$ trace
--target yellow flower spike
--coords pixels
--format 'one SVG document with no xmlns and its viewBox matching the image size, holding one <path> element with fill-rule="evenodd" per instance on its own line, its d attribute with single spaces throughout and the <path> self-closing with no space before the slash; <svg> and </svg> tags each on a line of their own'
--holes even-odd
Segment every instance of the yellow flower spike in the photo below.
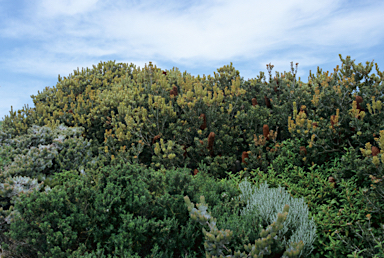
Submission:
<svg viewBox="0 0 384 258">
<path fill-rule="evenodd" d="M 378 166 L 380 163 L 380 161 L 377 156 L 374 156 L 372 162 L 374 165 Z"/>
<path fill-rule="evenodd" d="M 365 146 L 366 150 L 371 150 L 371 146 L 372 147 L 370 142 L 366 143 Z"/>
<path fill-rule="evenodd" d="M 172 153 L 168 155 L 168 158 L 171 159 L 175 158 L 176 155 L 173 153 Z"/>
<path fill-rule="evenodd" d="M 371 105 L 368 103 L 367 102 L 367 107 L 369 111 L 370 114 L 373 114 L 375 112 L 373 111 L 372 113 Z M 374 109 L 373 108 L 373 110 L 374 110 Z"/>
<path fill-rule="evenodd" d="M 233 108 L 232 104 L 229 104 L 228 113 L 229 114 L 232 112 Z"/>
<path fill-rule="evenodd" d="M 160 147 L 158 142 L 156 142 L 154 152 L 155 150 L 155 154 L 158 155 L 160 154 Z"/>
<path fill-rule="evenodd" d="M 312 121 L 311 120 L 307 120 L 307 128 L 308 130 L 311 129 L 312 125 Z"/>
</svg>

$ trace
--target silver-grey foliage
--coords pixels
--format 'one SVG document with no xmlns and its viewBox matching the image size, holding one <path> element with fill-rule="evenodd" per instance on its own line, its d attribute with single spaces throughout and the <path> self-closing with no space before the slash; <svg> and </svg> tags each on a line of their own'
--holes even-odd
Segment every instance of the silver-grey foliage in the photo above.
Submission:
<svg viewBox="0 0 384 258">
<path fill-rule="evenodd" d="M 266 181 L 264 185 L 260 185 L 260 188 L 254 187 L 246 179 L 239 184 L 239 187 L 242 193 L 238 198 L 247 201 L 247 206 L 241 211 L 241 215 L 246 215 L 255 210 L 256 212 L 265 224 L 269 225 L 276 221 L 278 213 L 282 213 L 285 205 L 289 205 L 290 210 L 282 228 L 276 236 L 282 241 L 283 245 L 289 244 L 290 248 L 294 242 L 295 243 L 302 240 L 304 244 L 304 249 L 300 252 L 300 257 L 305 257 L 313 251 L 313 247 L 312 245 L 316 238 L 316 226 L 313 220 L 308 220 L 308 207 L 304 202 L 303 198 L 295 199 L 285 192 L 285 189 L 279 186 L 279 188 L 269 189 Z M 286 238 L 287 233 L 291 236 L 288 241 Z"/>
</svg>

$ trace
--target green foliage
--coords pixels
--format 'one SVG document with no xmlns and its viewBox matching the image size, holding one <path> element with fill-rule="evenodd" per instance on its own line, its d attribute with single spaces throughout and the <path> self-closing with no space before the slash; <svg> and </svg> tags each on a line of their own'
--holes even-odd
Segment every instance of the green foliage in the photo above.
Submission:
<svg viewBox="0 0 384 258">
<path fill-rule="evenodd" d="M 329 232 L 342 229 L 347 220 L 355 221 L 365 219 L 370 213 L 374 234 L 379 235 L 380 212 L 382 208 L 383 170 L 382 139 L 375 141 L 384 121 L 382 109 L 383 93 L 382 74 L 376 65 L 377 75 L 369 75 L 373 64 L 355 65 L 349 56 L 344 60 L 340 55 L 343 66 L 330 76 L 318 69 L 316 76 L 311 73 L 307 84 L 296 80 L 294 71 L 273 77 L 268 65 L 269 82 L 262 82 L 265 77 L 263 72 L 255 79 L 244 81 L 232 64 L 221 68 L 212 76 L 194 77 L 174 69 L 165 72 L 151 64 L 141 69 L 131 65 L 112 62 L 102 63 L 63 79 L 59 76 L 57 85 L 32 97 L 36 107 L 32 109 L 24 108 L 5 117 L 0 135 L 2 173 L 14 172 L 13 176 L 26 176 L 30 178 L 15 184 L 26 190 L 37 185 L 31 182 L 36 178 L 40 184 L 43 175 L 47 176 L 44 184 L 52 188 L 57 185 L 52 176 L 73 169 L 73 176 L 82 171 L 87 171 L 82 178 L 89 183 L 98 179 L 97 169 L 121 162 L 149 167 L 157 171 L 174 169 L 182 167 L 188 168 L 191 174 L 207 173 L 219 181 L 227 179 L 230 171 L 235 175 L 243 168 L 242 174 L 251 177 L 250 171 L 258 169 L 257 176 L 274 175 L 277 182 L 284 176 L 285 182 L 278 182 L 292 191 L 287 185 L 291 178 L 302 183 L 293 187 L 299 197 L 307 197 L 309 211 L 319 216 L 314 218 L 318 231 L 318 238 L 314 243 L 315 249 L 311 257 L 331 257 L 348 255 L 349 249 L 341 242 L 332 240 Z M 17 155 L 32 154 L 31 158 L 43 163 L 32 168 L 24 167 L 20 159 L 4 153 L 16 153 L 7 142 L 26 136 L 32 144 L 29 132 L 33 125 L 55 129 L 63 125 L 72 128 L 83 128 L 82 135 L 85 139 L 59 149 L 53 150 L 60 144 L 50 139 L 46 144 L 54 145 L 37 153 L 37 145 L 21 145 Z M 371 245 L 374 237 L 361 239 L 357 233 L 352 235 L 351 231 L 348 237 L 359 249 L 366 249 L 368 257 L 377 251 Z M 234 211 L 243 204 L 228 198 L 229 207 L 217 208 L 217 212 Z M 323 169 L 322 173 L 317 174 L 312 171 L 315 165 Z M 83 160 L 75 155 L 88 156 L 88 162 L 77 164 Z M 314 178 L 309 177 L 301 178 L 297 174 L 313 174 Z M 347 209 L 350 213 L 337 215 L 340 209 Z M 239 244 L 240 238 L 233 237 L 233 245 Z M 358 87 L 359 91 L 352 96 L 351 92 Z M 200 164 L 206 167 L 205 173 L 201 171 Z M 1 201 L 9 202 L 7 194 Z M 335 180 L 331 183 L 327 183 L 330 176 Z M 270 172 L 271 164 L 276 174 Z M 360 230 L 354 223 L 353 230 Z M 70 146 L 76 146 L 72 154 Z M 11 164 L 22 165 L 20 169 Z M 220 195 L 211 201 L 220 200 Z M 340 165 L 335 164 L 344 157 Z M 209 194 L 204 194 L 208 202 Z"/>
<path fill-rule="evenodd" d="M 238 190 L 228 182 L 217 183 L 214 179 L 203 173 L 194 178 L 189 173 L 188 169 L 178 169 L 174 171 L 143 169 L 141 166 L 121 163 L 111 166 L 107 166 L 93 173 L 94 181 L 87 180 L 75 171 L 69 171 L 53 175 L 60 184 L 47 193 L 35 191 L 29 195 L 20 194 L 21 201 L 15 204 L 15 209 L 19 210 L 19 215 L 14 218 L 10 232 L 5 234 L 16 241 L 29 240 L 21 248 L 19 252 L 38 255 L 39 251 L 43 257 L 75 257 L 75 253 L 81 254 L 97 249 L 105 255 L 114 254 L 116 249 L 133 253 L 138 253 L 142 258 L 150 254 L 151 247 L 157 244 L 160 250 L 165 253 L 163 257 L 183 256 L 194 254 L 200 258 L 203 247 L 202 235 L 196 232 L 202 230 L 194 225 L 187 215 L 188 211 L 182 204 L 184 195 L 191 195 L 193 200 L 197 199 L 199 194 L 210 194 L 212 205 L 236 209 L 235 203 L 228 200 L 234 200 L 238 194 Z M 204 191 L 204 187 L 208 187 L 210 192 Z M 87 174 L 92 172 L 86 169 Z"/>
<path fill-rule="evenodd" d="M 185 196 L 184 199 L 188 207 L 188 210 L 192 219 L 204 226 L 208 225 L 210 230 L 208 233 L 203 227 L 203 231 L 205 238 L 204 246 L 206 251 L 206 258 L 212 257 L 213 258 L 218 257 L 223 258 L 224 250 L 232 254 L 231 248 L 229 250 L 226 246 L 232 238 L 233 232 L 229 230 L 218 230 L 216 223 L 216 219 L 211 214 L 206 212 L 208 207 L 205 202 L 204 196 L 199 197 L 201 202 L 196 205 L 199 210 L 197 210 L 191 202 L 188 196 Z M 254 245 L 249 244 L 244 246 L 245 251 L 249 252 L 248 256 L 245 252 L 235 251 L 234 255 L 227 255 L 224 257 L 261 257 L 276 253 L 272 251 L 271 245 L 276 242 L 278 232 L 284 227 L 284 222 L 288 214 L 289 208 L 289 204 L 284 206 L 283 213 L 277 213 L 277 220 L 268 226 L 266 230 L 262 229 L 260 235 L 260 239 L 256 240 Z M 294 257 L 299 257 L 299 255 L 304 246 L 302 240 L 289 247 L 288 250 L 283 253 L 283 258 Z"/>
<path fill-rule="evenodd" d="M 81 129 L 73 128 L 68 128 L 61 125 L 53 130 L 48 127 L 41 127 L 34 125 L 28 129 L 28 134 L 15 137 L 14 139 L 10 139 L 2 137 L 1 141 L 3 146 L 0 150 L 0 155 L 3 164 L 0 168 L 0 210 L 1 214 L 0 219 L 2 240 L 5 240 L 3 233 L 8 231 L 13 217 L 19 212 L 13 208 L 15 203 L 19 201 L 19 197 L 20 193 L 31 193 L 34 189 L 38 190 L 42 189 L 46 192 L 59 183 L 52 179 L 52 174 L 60 172 L 65 169 L 75 169 L 79 171 L 91 161 L 91 153 L 89 150 L 90 143 L 80 137 Z M 98 165 L 94 159 L 91 164 Z"/>
<path fill-rule="evenodd" d="M 354 176 L 347 181 L 342 178 L 340 182 L 333 183 L 326 180 L 331 176 L 341 175 L 344 170 L 344 165 L 336 160 L 332 166 L 326 165 L 319 166 L 316 170 L 316 164 L 312 167 L 306 169 L 292 165 L 288 165 L 284 169 L 277 172 L 273 167 L 279 167 L 286 162 L 288 163 L 291 157 L 287 156 L 280 156 L 269 168 L 268 173 L 262 173 L 259 169 L 247 172 L 249 178 L 253 183 L 257 187 L 261 186 L 260 182 L 266 182 L 272 187 L 276 187 L 282 185 L 286 187 L 287 191 L 292 197 L 299 198 L 304 198 L 305 202 L 308 206 L 309 216 L 313 216 L 314 221 L 317 229 L 317 239 L 313 242 L 314 250 L 309 257 L 345 257 L 353 251 L 358 250 L 364 250 L 365 257 L 374 257 L 373 254 L 378 254 L 379 249 L 374 247 L 376 244 L 375 239 L 371 234 L 380 236 L 377 240 L 383 236 L 383 228 L 379 225 L 383 220 L 383 215 L 377 212 L 375 216 L 367 204 L 366 198 L 369 194 L 368 189 L 358 185 L 359 181 Z M 364 237 L 360 237 L 356 234 L 351 234 L 356 230 L 359 223 L 367 220 L 368 217 L 377 226 L 363 228 L 356 232 L 360 234 L 365 231 L 368 235 Z M 239 185 L 240 179 L 244 177 L 245 172 L 241 172 L 239 177 L 232 177 L 233 182 Z M 369 162 L 358 159 L 354 161 L 361 167 L 365 166 Z M 291 148 L 288 143 L 281 152 L 287 153 L 286 148 Z M 342 157 L 349 163 L 348 154 Z M 380 202 L 377 198 L 376 205 Z M 376 195 L 371 194 L 371 198 Z"/>
</svg>

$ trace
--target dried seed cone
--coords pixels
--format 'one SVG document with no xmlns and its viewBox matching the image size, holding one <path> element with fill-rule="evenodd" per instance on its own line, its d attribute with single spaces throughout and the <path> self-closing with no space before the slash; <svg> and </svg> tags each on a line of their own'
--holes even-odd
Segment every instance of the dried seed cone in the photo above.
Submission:
<svg viewBox="0 0 384 258">
<path fill-rule="evenodd" d="M 213 132 L 211 132 L 208 137 L 208 148 L 210 151 L 211 156 L 213 156 L 213 142 L 214 144 L 215 133 Z"/>
<path fill-rule="evenodd" d="M 255 98 L 253 98 L 252 101 L 252 105 L 254 106 L 258 105 L 257 99 Z"/>
<path fill-rule="evenodd" d="M 245 150 L 242 154 L 242 163 L 246 164 L 247 166 L 247 162 L 245 162 L 245 158 L 249 158 L 249 156 L 247 152 Z"/>
<path fill-rule="evenodd" d="M 160 137 L 160 135 L 158 135 L 154 137 L 152 143 L 153 145 Z"/>
<path fill-rule="evenodd" d="M 184 144 L 182 144 L 183 148 L 185 152 L 183 153 L 184 159 L 186 157 L 187 153 L 186 149 L 186 145 Z"/>
<path fill-rule="evenodd" d="M 307 151 L 305 146 L 300 146 L 300 154 L 303 155 L 307 155 Z"/>
<path fill-rule="evenodd" d="M 205 114 L 201 114 L 200 117 L 202 117 L 204 121 L 203 122 L 203 123 L 200 127 L 201 130 L 203 130 L 207 127 L 206 122 L 206 118 Z"/>
<path fill-rule="evenodd" d="M 266 124 L 264 124 L 263 127 L 263 134 L 267 141 L 268 139 L 269 141 L 269 126 Z"/>
<path fill-rule="evenodd" d="M 357 107 L 356 108 L 360 111 L 365 111 L 365 109 L 360 106 L 360 102 L 361 103 L 363 102 L 363 98 L 360 96 L 356 96 L 355 100 L 357 104 Z M 358 116 L 358 119 L 360 119 L 360 116 Z"/>
<path fill-rule="evenodd" d="M 171 95 L 176 96 L 178 95 L 178 91 L 176 86 L 173 86 L 173 88 L 170 92 L 170 96 L 173 96 Z"/>
<path fill-rule="evenodd" d="M 380 152 L 380 151 L 377 147 L 373 146 L 371 148 L 372 156 L 377 156 Z"/>
<path fill-rule="evenodd" d="M 265 100 L 265 103 L 268 108 L 271 108 L 270 101 L 266 96 L 264 96 Z"/>
</svg>

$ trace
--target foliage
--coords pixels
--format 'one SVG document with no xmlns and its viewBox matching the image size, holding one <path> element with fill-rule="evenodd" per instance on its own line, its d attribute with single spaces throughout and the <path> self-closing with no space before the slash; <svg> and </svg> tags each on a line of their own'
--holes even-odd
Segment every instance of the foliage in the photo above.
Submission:
<svg viewBox="0 0 384 258">
<path fill-rule="evenodd" d="M 197 199 L 199 194 L 209 194 L 211 198 L 210 202 L 215 206 L 225 207 L 229 209 L 236 209 L 237 205 L 229 200 L 234 200 L 239 193 L 237 189 L 227 182 L 218 183 L 214 179 L 203 173 L 196 177 L 191 176 L 188 169 L 178 169 L 174 171 L 144 169 L 138 165 L 126 164 L 122 163 L 112 166 L 108 166 L 96 172 L 86 171 L 94 176 L 94 181 L 85 180 L 79 173 L 76 177 L 76 171 L 68 171 L 53 176 L 63 184 L 58 185 L 46 194 L 35 190 L 30 195 L 20 194 L 21 201 L 16 204 L 15 208 L 20 212 L 19 216 L 15 217 L 10 230 L 6 235 L 15 240 L 28 240 L 24 246 L 20 246 L 18 252 L 37 255 L 41 253 L 42 257 L 67 257 L 76 253 L 89 252 L 98 248 L 98 244 L 104 247 L 102 251 L 105 255 L 114 253 L 115 249 L 137 253 L 142 257 L 146 256 L 155 244 L 164 252 L 164 257 L 171 257 L 195 253 L 198 258 L 203 248 L 202 234 L 197 233 L 201 228 L 194 226 L 189 218 L 187 208 L 181 204 L 184 195 L 188 194 L 193 200 Z M 203 186 L 209 188 L 209 192 L 204 190 Z M 222 197 L 225 192 L 227 198 Z"/>
<path fill-rule="evenodd" d="M 341 158 L 347 163 L 342 163 L 337 159 L 331 164 L 319 166 L 315 165 L 306 169 L 292 164 L 284 166 L 283 164 L 289 164 L 290 159 L 294 158 L 295 154 L 291 153 L 291 155 L 282 155 L 271 164 L 267 173 L 263 173 L 259 169 L 247 172 L 241 171 L 239 176 L 230 175 L 232 181 L 238 185 L 241 179 L 245 177 L 251 180 L 256 187 L 260 187 L 261 183 L 266 181 L 272 187 L 276 187 L 279 185 L 284 185 L 291 196 L 297 198 L 304 198 L 309 210 L 309 215 L 313 217 L 317 230 L 317 238 L 314 243 L 314 252 L 308 257 L 345 257 L 355 250 L 364 250 L 365 257 L 374 257 L 370 255 L 378 253 L 379 249 L 373 247 L 377 244 L 372 237 L 358 237 L 351 233 L 358 227 L 352 227 L 347 225 L 356 225 L 360 222 L 370 218 L 375 226 L 364 229 L 369 235 L 374 234 L 382 236 L 383 230 L 379 225 L 383 220 L 383 215 L 379 213 L 374 214 L 367 204 L 366 199 L 368 193 L 368 189 L 360 184 L 356 176 L 351 177 L 348 181 L 341 177 L 347 169 L 344 164 L 351 163 L 349 152 Z M 362 160 L 358 159 L 354 161 L 357 166 L 370 168 L 373 164 L 369 165 L 369 160 Z M 292 143 L 285 142 L 282 153 L 288 153 Z M 330 182 L 329 177 L 337 177 L 340 181 Z M 276 171 L 273 167 L 284 167 L 284 170 Z M 355 249 L 349 248 L 348 245 L 355 245 Z M 379 198 L 375 203 L 382 203 Z M 371 192 L 371 198 L 375 196 Z M 340 237 L 338 241 L 335 235 Z"/>
<path fill-rule="evenodd" d="M 226 247 L 226 246 L 232 238 L 233 232 L 229 230 L 218 230 L 216 223 L 216 219 L 212 217 L 211 213 L 207 213 L 207 206 L 203 195 L 200 198 L 201 203 L 196 205 L 199 209 L 194 208 L 194 204 L 190 202 L 189 196 L 185 196 L 184 199 L 188 207 L 188 210 L 192 219 L 199 222 L 202 225 L 208 225 L 210 230 L 208 233 L 203 227 L 203 231 L 205 238 L 204 246 L 206 251 L 206 258 L 213 258 L 218 257 L 223 258 L 224 250 L 231 253 L 232 251 Z M 256 240 L 254 245 L 249 244 L 244 246 L 245 251 L 249 252 L 248 256 L 245 252 L 235 251 L 234 255 L 228 255 L 224 257 L 256 257 L 262 257 L 265 255 L 276 254 L 270 246 L 277 241 L 277 234 L 284 226 L 284 222 L 288 214 L 289 209 L 289 205 L 285 205 L 282 214 L 278 212 L 277 220 L 268 226 L 266 230 L 262 229 L 260 235 L 260 239 Z M 301 240 L 300 242 L 294 243 L 294 247 L 290 246 L 283 254 L 282 258 L 295 257 L 299 257 L 299 255 L 304 246 Z"/>
<path fill-rule="evenodd" d="M 372 233 L 380 236 L 379 223 L 383 221 L 379 212 L 382 208 L 382 144 L 375 138 L 383 127 L 384 116 L 382 111 L 383 91 L 382 79 L 384 75 L 376 66 L 377 75 L 369 75 L 374 63 L 355 65 L 349 56 L 345 59 L 340 56 L 343 65 L 339 71 L 338 65 L 333 75 L 317 70 L 316 76 L 311 74 L 307 84 L 296 80 L 294 71 L 271 77 L 272 65 L 268 65 L 269 83 L 261 81 L 266 79 L 263 72 L 255 79 L 244 81 L 232 64 L 218 69 L 214 76 L 193 77 L 177 70 L 164 71 L 151 64 L 140 69 L 131 64 L 100 63 L 91 70 L 74 71 L 74 75 L 63 79 L 59 76 L 57 85 L 32 97 L 36 107 L 32 109 L 24 108 L 15 112 L 11 109 L 10 116 L 4 119 L 0 133 L 0 145 L 12 139 L 26 135 L 33 125 L 54 129 L 62 125 L 72 128 L 83 127 L 82 137 L 90 144 L 86 151 L 94 161 L 93 170 L 121 162 L 140 165 L 144 168 L 151 168 L 156 171 L 176 169 L 181 167 L 188 168 L 195 177 L 201 173 L 208 173 L 219 181 L 227 179 L 230 171 L 236 176 L 243 168 L 243 174 L 251 178 L 250 170 L 257 170 L 257 176 L 272 175 L 268 184 L 275 180 L 300 197 L 306 198 L 309 210 L 314 215 L 319 237 L 314 243 L 315 249 L 311 256 L 322 255 L 330 257 L 347 255 L 351 249 L 340 241 L 334 241 L 329 231 L 339 230 L 343 236 L 347 221 L 366 220 L 370 213 L 373 228 Z M 353 229 L 348 236 L 351 242 L 361 250 L 366 249 L 366 257 L 378 252 L 367 237 L 361 242 L 356 224 L 352 224 Z M 87 170 L 81 167 L 58 167 L 55 159 L 51 165 L 45 166 L 47 178 L 63 169 Z M 98 175 L 89 172 L 82 178 L 88 182 Z M 5 156 L 3 162 L 10 166 L 16 157 Z M 294 179 L 292 188 L 287 187 L 290 177 Z M 230 199 L 231 206 L 244 205 Z M 26 167 L 24 172 L 34 174 L 37 168 L 30 172 Z M 43 183 L 53 188 L 53 182 L 45 182 Z M 200 165 L 206 166 L 206 172 L 201 171 Z M 313 172 L 316 166 L 324 171 Z M 54 154 L 43 153 L 47 159 Z M 71 160 L 77 157 L 67 153 Z M 278 181 L 285 177 L 285 182 Z"/>
<path fill-rule="evenodd" d="M 19 136 L 13 139 L 2 138 L 2 147 L 0 150 L 0 156 L 3 164 L 0 170 L 0 209 L 1 239 L 10 242 L 4 237 L 3 233 L 8 231 L 13 217 L 19 213 L 14 208 L 15 203 L 19 201 L 19 197 L 20 193 L 30 193 L 35 189 L 39 191 L 41 189 L 47 192 L 59 182 L 52 180 L 52 174 L 60 172 L 64 169 L 77 169 L 80 171 L 89 162 L 93 160 L 91 164 L 98 165 L 95 160 L 91 159 L 89 149 L 90 143 L 80 137 L 81 132 L 81 128 L 68 128 L 62 125 L 53 130 L 48 127 L 41 127 L 34 125 L 28 129 L 28 134 Z"/>
<path fill-rule="evenodd" d="M 284 223 L 283 222 L 284 227 L 277 234 L 278 238 L 282 245 L 288 245 L 292 248 L 292 244 L 301 241 L 304 243 L 304 250 L 300 253 L 300 257 L 306 257 L 313 249 L 312 244 L 316 237 L 316 226 L 313 220 L 308 220 L 308 208 L 302 199 L 293 199 L 289 194 L 285 193 L 284 188 L 268 189 L 268 184 L 260 185 L 259 189 L 253 188 L 250 183 L 246 180 L 238 184 L 243 194 L 239 197 L 247 201 L 247 205 L 240 214 L 245 215 L 255 211 L 265 224 L 269 224 L 273 222 L 278 212 L 281 212 L 286 204 L 290 207 L 290 211 Z M 285 237 L 289 235 L 291 237 Z"/>
</svg>

